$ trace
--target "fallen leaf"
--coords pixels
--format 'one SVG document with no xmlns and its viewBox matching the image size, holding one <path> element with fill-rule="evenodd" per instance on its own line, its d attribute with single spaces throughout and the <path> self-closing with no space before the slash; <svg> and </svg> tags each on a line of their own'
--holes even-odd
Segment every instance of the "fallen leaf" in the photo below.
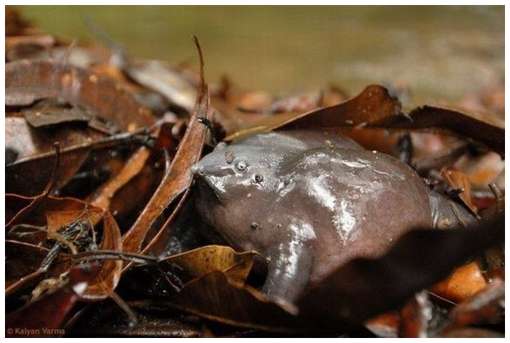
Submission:
<svg viewBox="0 0 510 343">
<path fill-rule="evenodd" d="M 428 324 L 429 318 L 432 312 L 432 306 L 425 291 L 415 294 L 400 311 L 400 316 L 399 337 L 410 338 L 426 338 L 428 335 Z"/>
<path fill-rule="evenodd" d="M 501 279 L 496 279 L 484 289 L 457 305 L 450 313 L 450 323 L 442 331 L 442 335 L 448 335 L 453 334 L 451 332 L 462 327 L 473 325 L 490 324 L 500 322 L 504 315 L 504 281 Z"/>
<path fill-rule="evenodd" d="M 33 104 L 37 100 L 47 98 L 58 98 L 75 105 L 80 105 L 106 120 L 111 121 L 124 131 L 134 131 L 140 128 L 149 127 L 155 122 L 149 110 L 139 105 L 133 96 L 110 78 L 92 73 L 80 68 L 74 67 L 55 61 L 20 60 L 6 64 L 6 106 L 25 106 Z"/>
<path fill-rule="evenodd" d="M 171 164 L 159 186 L 142 213 L 130 229 L 123 235 L 123 246 L 125 251 L 132 252 L 139 252 L 143 242 L 148 231 L 152 225 L 160 216 L 166 207 L 191 185 L 192 177 L 191 170 L 191 166 L 200 159 L 203 146 L 204 146 L 207 132 L 206 126 L 201 123 L 200 119 L 204 117 L 209 120 L 211 120 L 212 113 L 209 108 L 209 99 L 206 86 L 202 78 L 202 86 L 185 135 L 181 141 Z M 203 65 L 202 55 L 197 41 L 195 41 L 198 47 L 202 69 Z M 201 74 L 203 78 L 203 69 Z"/>
<path fill-rule="evenodd" d="M 472 213 L 477 214 L 478 210 L 473 203 L 471 191 L 471 185 L 468 177 L 463 173 L 459 171 L 446 168 L 441 169 L 441 175 L 445 180 L 449 186 L 460 191 L 459 196 L 463 203 L 470 209 Z"/>
<path fill-rule="evenodd" d="M 24 58 L 31 58 L 39 53 L 43 51 L 47 51 L 55 45 L 56 41 L 54 37 L 50 35 L 44 34 L 38 34 L 34 35 L 30 35 L 10 36 L 6 37 L 5 43 L 6 57 L 7 61 L 11 61 Z"/>
<path fill-rule="evenodd" d="M 219 271 L 214 271 L 200 278 L 190 281 L 177 295 L 166 301 L 169 305 L 208 319 L 231 325 L 258 329 L 273 332 L 287 332 L 306 331 L 306 327 L 301 323 L 297 322 L 296 318 L 277 304 L 272 302 L 262 293 L 255 289 L 230 280 L 225 274 Z"/>
<path fill-rule="evenodd" d="M 190 112 L 193 110 L 194 105 L 197 94 L 196 88 L 176 70 L 165 64 L 160 61 L 146 61 L 135 63 L 129 63 L 125 70 L 128 76 L 139 84 L 144 86 L 161 94 L 171 103 L 181 107 Z"/>
<path fill-rule="evenodd" d="M 121 259 L 116 260 L 110 260 L 102 261 L 98 267 L 98 274 L 91 278 L 87 287 L 81 297 L 88 300 L 100 300 L 109 297 L 116 287 L 120 279 L 123 263 Z M 117 252 L 122 252 L 122 241 L 119 228 L 113 217 L 109 212 L 105 212 L 103 218 L 103 237 L 99 249 Z"/>
<path fill-rule="evenodd" d="M 68 314 L 74 306 L 85 289 L 91 272 L 90 267 L 81 265 L 73 268 L 70 272 L 70 276 L 68 284 L 52 293 L 38 299 L 26 305 L 18 310 L 7 315 L 5 324 L 7 337 L 59 337 L 65 334 L 64 330 L 58 330 L 63 324 Z"/>
<path fill-rule="evenodd" d="M 307 129 L 349 127 L 361 125 L 381 119 L 395 116 L 400 113 L 401 107 L 400 102 L 389 94 L 386 88 L 376 85 L 372 85 L 367 87 L 358 95 L 337 105 L 316 110 L 301 114 L 289 113 L 279 115 L 263 117 L 258 123 L 250 123 L 251 127 L 242 129 L 232 134 L 225 138 L 227 141 L 239 139 L 256 133 L 272 131 L 278 129 L 288 129 L 305 128 Z"/>
<path fill-rule="evenodd" d="M 184 273 L 192 280 L 214 271 L 220 271 L 225 273 L 230 279 L 240 283 L 244 283 L 253 265 L 253 258 L 258 254 L 254 252 L 248 252 L 238 253 L 230 247 L 226 246 L 211 245 L 195 249 L 163 259 L 160 263 L 172 264 L 173 263 L 177 264 L 182 268 Z"/>
<path fill-rule="evenodd" d="M 75 209 L 67 210 L 63 209 L 55 210 L 45 210 L 47 233 L 54 233 L 59 231 L 64 227 L 69 225 L 83 218 L 87 218 L 92 224 L 98 223 L 103 216 L 104 210 L 97 207 L 84 205 L 83 208 L 77 210 Z"/>
<path fill-rule="evenodd" d="M 90 203 L 95 206 L 102 208 L 104 210 L 108 210 L 112 199 L 116 192 L 136 176 L 143 168 L 150 155 L 150 150 L 145 147 L 141 147 L 132 155 L 123 167 L 120 172 L 115 175 L 91 196 L 89 198 Z"/>
<path fill-rule="evenodd" d="M 33 127 L 36 128 L 50 126 L 65 123 L 71 123 L 76 122 L 87 123 L 91 120 L 92 115 L 86 111 L 78 107 L 74 107 L 67 104 L 58 103 L 53 101 L 43 101 L 30 108 L 20 110 L 27 122 Z"/>
<path fill-rule="evenodd" d="M 481 119 L 452 109 L 430 106 L 423 106 L 413 110 L 407 115 L 390 116 L 370 122 L 368 126 L 398 129 L 429 129 L 433 128 L 440 129 L 445 129 L 452 133 L 475 140 L 488 146 L 488 147 L 501 155 L 504 155 L 504 126 L 500 123 Z"/>
<path fill-rule="evenodd" d="M 327 328 L 333 324 L 338 327 L 339 323 L 354 324 L 361 323 L 380 313 L 393 309 L 406 300 L 416 292 L 429 286 L 448 275 L 452 269 L 489 247 L 500 242 L 504 236 L 504 216 L 499 215 L 496 219 L 484 222 L 473 228 L 442 230 L 414 230 L 406 234 L 384 255 L 378 259 L 355 259 L 340 267 L 329 275 L 323 282 L 305 293 L 298 302 L 299 309 L 304 315 L 315 316 L 320 313 L 320 317 L 316 317 L 315 326 Z M 322 306 L 326 301 L 327 307 Z"/>
<path fill-rule="evenodd" d="M 448 278 L 433 286 L 431 290 L 442 297 L 450 300 L 454 302 L 461 302 L 479 292 L 487 286 L 487 282 L 484 277 L 481 270 L 476 262 L 471 262 L 456 269 Z"/>
</svg>

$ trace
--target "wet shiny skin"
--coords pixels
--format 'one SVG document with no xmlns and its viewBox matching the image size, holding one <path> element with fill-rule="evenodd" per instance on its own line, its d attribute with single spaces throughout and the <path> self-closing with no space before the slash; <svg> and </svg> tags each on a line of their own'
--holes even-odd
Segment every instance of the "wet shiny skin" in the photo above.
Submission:
<svg viewBox="0 0 510 343">
<path fill-rule="evenodd" d="M 264 290 L 271 297 L 292 301 L 296 299 L 306 286 L 317 282 L 339 265 L 354 257 L 380 255 L 396 238 L 415 226 L 429 226 L 433 224 L 428 188 L 413 170 L 393 157 L 378 152 L 368 151 L 346 138 L 315 131 L 287 131 L 257 135 L 228 146 L 222 143 L 193 167 L 198 186 L 197 208 L 202 217 L 235 247 L 244 250 L 256 250 L 268 259 L 269 267 Z"/>
</svg>

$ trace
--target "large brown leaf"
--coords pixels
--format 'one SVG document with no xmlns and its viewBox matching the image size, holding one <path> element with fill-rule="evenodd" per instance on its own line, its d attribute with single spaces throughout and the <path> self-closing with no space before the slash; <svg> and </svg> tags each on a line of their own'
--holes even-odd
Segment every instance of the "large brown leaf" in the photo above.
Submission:
<svg viewBox="0 0 510 343">
<path fill-rule="evenodd" d="M 407 115 L 401 115 L 378 119 L 369 123 L 369 126 L 381 127 L 399 129 L 427 129 L 431 128 L 444 129 L 452 133 L 481 142 L 500 154 L 504 156 L 504 149 L 505 131 L 502 123 L 474 117 L 474 116 L 456 110 L 432 106 L 423 106 L 413 110 Z"/>
<path fill-rule="evenodd" d="M 257 133 L 271 131 L 277 129 L 303 128 L 307 129 L 328 128 L 350 127 L 398 115 L 401 109 L 401 105 L 398 99 L 391 96 L 386 88 L 378 85 L 370 85 L 363 90 L 360 94 L 355 97 L 336 105 L 300 114 L 290 113 L 264 117 L 257 123 L 251 123 L 251 127 L 240 130 L 228 136 L 225 140 L 235 140 Z"/>
<path fill-rule="evenodd" d="M 298 304 L 300 310 L 306 315 L 321 313 L 320 320 L 317 325 L 327 327 L 339 322 L 354 324 L 361 323 L 378 314 L 396 307 L 417 291 L 428 287 L 447 276 L 453 268 L 462 264 L 468 259 L 482 252 L 487 248 L 504 241 L 504 214 L 494 219 L 483 223 L 474 228 L 445 230 L 415 230 L 404 235 L 385 255 L 378 259 L 356 259 L 338 268 L 319 285 L 303 295 Z M 326 302 L 328 306 L 322 306 Z"/>
<path fill-rule="evenodd" d="M 185 134 L 179 146 L 170 166 L 162 180 L 160 185 L 139 217 L 123 238 L 123 246 L 125 251 L 132 252 L 139 252 L 143 242 L 149 230 L 165 209 L 181 194 L 190 186 L 192 181 L 191 166 L 200 159 L 203 146 L 204 146 L 207 132 L 206 126 L 202 124 L 201 118 L 212 119 L 212 113 L 209 108 L 209 99 L 207 88 L 203 82 L 203 61 L 201 51 L 197 41 L 196 41 L 200 57 L 202 69 L 201 75 L 202 79 L 202 86 L 198 95 L 195 107 Z"/>
<path fill-rule="evenodd" d="M 47 98 L 59 98 L 71 104 L 80 105 L 101 117 L 113 123 L 124 131 L 133 131 L 139 128 L 151 126 L 154 122 L 150 110 L 139 105 L 135 98 L 121 86 L 108 77 L 92 73 L 86 70 L 68 65 L 58 61 L 44 60 L 22 60 L 6 63 L 6 106 L 29 106 L 37 100 Z"/>
</svg>

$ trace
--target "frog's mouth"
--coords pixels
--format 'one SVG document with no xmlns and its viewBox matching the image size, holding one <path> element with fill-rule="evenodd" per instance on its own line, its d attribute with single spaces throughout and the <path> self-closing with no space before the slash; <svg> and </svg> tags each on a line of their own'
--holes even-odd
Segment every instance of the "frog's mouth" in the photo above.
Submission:
<svg viewBox="0 0 510 343">
<path fill-rule="evenodd" d="M 212 200 L 222 205 L 222 198 L 220 193 L 218 189 L 212 180 L 208 176 L 204 175 L 195 175 L 196 181 L 200 193 L 202 197 L 207 197 L 207 199 Z"/>
</svg>

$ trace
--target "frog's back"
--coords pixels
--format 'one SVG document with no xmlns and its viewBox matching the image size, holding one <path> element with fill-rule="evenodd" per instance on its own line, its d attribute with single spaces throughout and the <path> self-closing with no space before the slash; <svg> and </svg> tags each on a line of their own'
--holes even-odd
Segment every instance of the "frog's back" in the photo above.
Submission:
<svg viewBox="0 0 510 343">
<path fill-rule="evenodd" d="M 236 143 L 236 145 L 256 146 L 288 152 L 295 152 L 324 147 L 333 147 L 349 149 L 364 149 L 350 138 L 332 132 L 316 130 L 289 130 L 287 131 L 278 131 L 254 135 Z"/>
<path fill-rule="evenodd" d="M 296 201 L 300 199 L 301 207 L 298 211 L 310 221 L 316 232 L 314 266 L 311 277 L 312 282 L 322 278 L 333 269 L 354 257 L 365 257 L 378 256 L 398 237 L 407 231 L 417 226 L 429 226 L 431 222 L 431 213 L 428 196 L 428 189 L 419 176 L 409 167 L 389 155 L 364 150 L 337 148 L 318 148 L 304 151 L 286 164 L 281 166 L 280 172 L 283 177 L 291 180 L 290 185 L 294 189 L 288 195 L 288 201 Z"/>
</svg>

